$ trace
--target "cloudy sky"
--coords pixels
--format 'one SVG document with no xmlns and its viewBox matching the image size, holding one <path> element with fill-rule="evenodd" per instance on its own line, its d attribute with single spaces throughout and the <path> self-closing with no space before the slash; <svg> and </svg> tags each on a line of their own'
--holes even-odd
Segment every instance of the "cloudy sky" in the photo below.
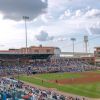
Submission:
<svg viewBox="0 0 100 100">
<path fill-rule="evenodd" d="M 100 46 L 100 0 L 0 0 L 0 49 L 17 48 L 24 47 L 25 45 L 25 21 L 23 20 L 23 16 L 28 16 L 30 20 L 27 20 L 28 43 L 28 46 L 35 45 L 37 46 L 41 44 L 45 46 L 55 46 L 60 47 L 62 51 L 72 51 L 72 42 L 69 38 L 76 38 L 75 45 L 75 51 L 85 52 L 83 39 L 84 35 L 87 35 L 89 39 L 88 46 L 88 52 L 93 52 L 94 47 L 99 46 Z"/>
</svg>

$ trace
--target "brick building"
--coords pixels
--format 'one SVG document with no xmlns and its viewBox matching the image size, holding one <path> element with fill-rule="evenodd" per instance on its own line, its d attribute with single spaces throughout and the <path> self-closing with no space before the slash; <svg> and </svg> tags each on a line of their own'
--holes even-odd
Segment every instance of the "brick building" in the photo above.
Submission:
<svg viewBox="0 0 100 100">
<path fill-rule="evenodd" d="M 95 63 L 100 64 L 100 47 L 95 47 L 94 55 L 95 61 Z"/>
<path fill-rule="evenodd" d="M 0 62 L 15 62 L 19 59 L 21 62 L 25 62 L 28 61 L 26 62 L 32 61 L 37 59 L 41 59 L 39 60 L 44 59 L 49 59 L 51 57 L 60 57 L 60 53 L 61 53 L 60 49 L 57 47 L 50 47 L 36 46 L 31 46 L 26 49 L 26 48 L 15 49 L 3 50 L 0 51 Z"/>
</svg>

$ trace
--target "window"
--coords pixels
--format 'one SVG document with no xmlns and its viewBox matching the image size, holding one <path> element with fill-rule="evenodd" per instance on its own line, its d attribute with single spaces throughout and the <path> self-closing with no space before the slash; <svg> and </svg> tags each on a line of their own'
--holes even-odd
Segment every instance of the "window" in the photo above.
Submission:
<svg viewBox="0 0 100 100">
<path fill-rule="evenodd" d="M 47 53 L 50 53 L 50 49 L 47 49 Z"/>
</svg>

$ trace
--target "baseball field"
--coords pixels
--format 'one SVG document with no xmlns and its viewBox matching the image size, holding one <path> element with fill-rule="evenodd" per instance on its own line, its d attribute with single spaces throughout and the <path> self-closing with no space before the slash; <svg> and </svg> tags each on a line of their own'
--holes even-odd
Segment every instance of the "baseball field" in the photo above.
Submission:
<svg viewBox="0 0 100 100">
<path fill-rule="evenodd" d="M 69 73 L 56 73 L 42 74 L 30 75 L 32 76 L 23 75 L 19 76 L 19 78 L 20 80 L 28 82 L 34 84 L 45 87 L 50 88 L 54 88 L 60 91 L 64 92 L 78 95 L 92 98 L 100 98 L 100 71 L 93 71 L 95 72 L 91 71 L 93 72 L 85 72 Z"/>
</svg>

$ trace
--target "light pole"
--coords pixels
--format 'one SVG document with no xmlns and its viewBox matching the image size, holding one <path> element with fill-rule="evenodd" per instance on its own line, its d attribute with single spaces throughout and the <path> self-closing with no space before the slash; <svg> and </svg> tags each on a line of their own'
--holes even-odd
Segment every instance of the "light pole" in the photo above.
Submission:
<svg viewBox="0 0 100 100">
<path fill-rule="evenodd" d="M 73 44 L 73 57 L 74 55 L 74 42 L 77 40 L 75 38 L 71 38 L 71 40 Z"/>
<path fill-rule="evenodd" d="M 19 82 L 19 75 L 20 73 L 19 73 L 20 72 L 19 66 L 20 67 L 20 64 L 19 64 L 19 57 L 18 57 L 17 62 L 18 62 L 18 82 Z M 18 55 L 19 56 L 19 55 Z"/>
<path fill-rule="evenodd" d="M 26 55 L 27 53 L 27 26 L 26 21 L 30 18 L 27 16 L 23 16 L 23 20 L 25 21 L 25 32 L 26 44 Z"/>
<path fill-rule="evenodd" d="M 88 36 L 86 34 L 84 37 L 85 49 L 86 54 L 88 51 L 88 47 L 87 49 L 88 45 Z"/>
</svg>

